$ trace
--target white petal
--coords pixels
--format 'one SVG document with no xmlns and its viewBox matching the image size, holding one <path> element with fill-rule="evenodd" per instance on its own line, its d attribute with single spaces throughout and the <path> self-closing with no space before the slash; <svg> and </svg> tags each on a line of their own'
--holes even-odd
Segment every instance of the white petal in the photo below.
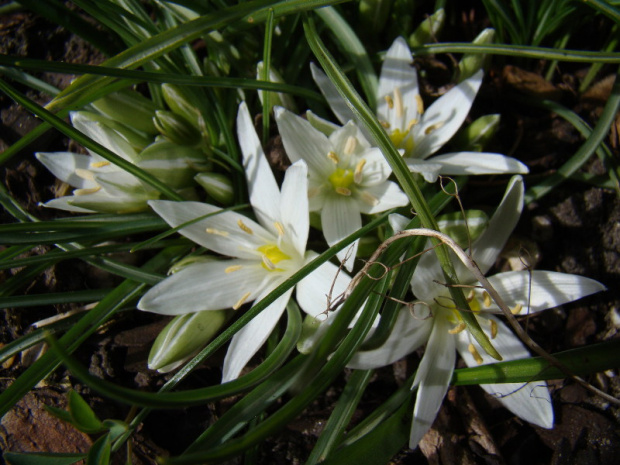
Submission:
<svg viewBox="0 0 620 465">
<path fill-rule="evenodd" d="M 529 172 L 527 166 L 515 159 L 500 154 L 473 152 L 456 152 L 435 156 L 430 160 L 434 163 L 438 163 L 442 165 L 440 172 L 443 175 L 474 175 L 497 174 L 525 174 Z"/>
<path fill-rule="evenodd" d="M 297 284 L 296 291 L 296 298 L 299 305 L 307 314 L 316 317 L 323 314 L 329 308 L 330 300 L 333 301 L 345 291 L 351 281 L 350 277 L 346 272 L 330 262 L 325 262 L 310 274 L 304 278 Z M 319 255 L 310 250 L 306 256 L 305 263 L 308 263 Z"/>
<path fill-rule="evenodd" d="M 96 211 L 91 209 L 87 209 L 82 207 L 73 206 L 71 202 L 75 199 L 75 196 L 64 196 L 64 197 L 53 199 L 49 201 L 42 204 L 42 206 L 49 208 L 53 208 L 62 210 L 67 211 L 79 213 L 95 213 Z"/>
<path fill-rule="evenodd" d="M 260 225 L 248 218 L 235 212 L 226 211 L 209 217 L 181 229 L 180 233 L 198 244 L 227 256 L 251 259 L 261 258 L 256 253 L 256 248 L 267 243 L 277 243 L 277 239 Z M 209 204 L 194 202 L 150 201 L 148 205 L 171 226 L 176 227 L 202 216 L 219 212 L 220 208 Z M 251 234 L 241 229 L 239 221 L 252 230 Z M 214 233 L 208 233 L 206 229 L 212 229 Z"/>
<path fill-rule="evenodd" d="M 436 181 L 443 166 L 439 163 L 436 163 L 432 160 L 428 161 L 415 158 L 405 158 L 405 161 L 410 171 L 414 173 L 418 173 L 423 176 L 424 180 L 427 182 L 432 183 Z"/>
<path fill-rule="evenodd" d="M 592 279 L 577 275 L 541 270 L 534 270 L 530 273 L 523 271 L 515 271 L 496 274 L 488 278 L 491 284 L 511 308 L 518 304 L 522 306 L 520 314 L 527 314 L 555 307 L 607 289 L 602 284 Z"/>
<path fill-rule="evenodd" d="M 416 145 L 411 156 L 415 158 L 425 159 L 434 153 L 452 137 L 460 127 L 468 114 L 482 81 L 484 71 L 480 70 L 471 77 L 460 83 L 434 102 L 421 117 L 419 123 L 412 129 Z"/>
<path fill-rule="evenodd" d="M 373 148 L 366 151 L 359 156 L 359 160 L 366 160 L 362 170 L 362 185 L 367 186 L 376 185 L 386 181 L 392 173 L 391 167 L 381 152 L 379 148 Z"/>
<path fill-rule="evenodd" d="M 246 302 L 251 302 L 264 290 L 271 278 L 268 272 L 262 269 L 260 265 L 246 260 L 224 260 L 190 265 L 178 272 L 170 276 L 150 289 L 142 298 L 138 304 L 138 309 L 165 315 L 177 315 L 206 310 L 218 310 L 234 307 L 247 293 Z M 234 271 L 230 271 L 232 267 L 242 267 Z"/>
<path fill-rule="evenodd" d="M 341 127 L 325 119 L 318 116 L 308 109 L 306 112 L 306 118 L 311 125 L 316 129 L 323 133 L 328 137 L 335 131 Z"/>
<path fill-rule="evenodd" d="M 245 102 L 240 103 L 237 118 L 237 130 L 238 140 L 241 148 L 248 186 L 250 202 L 259 221 L 268 229 L 275 233 L 273 229 L 273 223 L 279 219 L 280 192 L 268 162 L 265 156 L 259 139 L 254 128 L 252 120 Z"/>
<path fill-rule="evenodd" d="M 222 383 L 228 382 L 237 378 L 244 367 L 265 342 L 278 322 L 290 298 L 292 290 L 291 288 L 255 317 L 238 332 L 233 336 L 224 361 Z M 259 301 L 272 290 L 270 289 L 256 298 Z"/>
<path fill-rule="evenodd" d="M 92 188 L 96 187 L 96 183 L 92 180 L 85 179 L 79 176 L 75 173 L 76 169 L 90 171 L 90 164 L 92 160 L 90 156 L 66 152 L 40 152 L 35 154 L 36 158 L 56 177 L 62 181 L 67 183 L 76 188 Z"/>
<path fill-rule="evenodd" d="M 544 428 L 553 428 L 553 408 L 547 385 L 544 381 L 528 383 L 508 383 L 486 384 L 480 386 L 496 398 L 507 408 L 524 420 Z M 489 315 L 488 319 L 494 321 L 497 326 L 497 335 L 491 342 L 506 361 L 530 357 L 529 353 L 523 344 L 512 332 L 508 327 L 496 318 Z M 468 366 L 474 367 L 479 365 L 468 349 L 469 344 L 473 343 L 483 360 L 482 364 L 497 362 L 487 354 L 470 338 L 468 333 L 464 331 L 457 335 L 457 349 Z M 489 325 L 484 318 L 479 318 L 479 322 L 487 334 Z"/>
<path fill-rule="evenodd" d="M 333 112 L 340 122 L 343 124 L 350 120 L 354 119 L 353 113 L 347 105 L 345 100 L 341 97 L 336 88 L 329 78 L 312 62 L 310 65 L 312 76 L 315 82 L 328 103 Z"/>
<path fill-rule="evenodd" d="M 391 227 L 395 233 L 404 230 L 408 224 L 412 220 L 402 215 L 394 213 L 389 215 L 388 220 Z"/>
<path fill-rule="evenodd" d="M 390 209 L 407 205 L 409 203 L 409 199 L 395 182 L 388 181 L 379 185 L 368 187 L 364 191 L 378 201 L 376 204 L 367 203 L 363 198 L 359 198 L 358 201 L 359 208 L 362 213 L 369 214 L 373 214 L 383 212 Z"/>
<path fill-rule="evenodd" d="M 307 165 L 302 159 L 287 169 L 282 186 L 282 200 L 279 217 L 284 227 L 285 233 L 298 252 L 300 256 L 304 256 L 309 230 L 309 211 L 307 191 L 308 180 L 307 175 Z"/>
<path fill-rule="evenodd" d="M 332 150 L 332 146 L 326 135 L 314 128 L 309 122 L 281 107 L 274 107 L 274 112 L 284 147 L 289 158 L 293 163 L 299 160 L 305 160 L 308 165 L 310 172 L 316 173 L 326 179 L 331 173 L 333 164 L 329 159 L 327 155 Z"/>
<path fill-rule="evenodd" d="M 413 386 L 419 385 L 413 415 L 409 447 L 414 449 L 425 434 L 430 428 L 440 408 L 448 388 L 453 373 L 456 356 L 454 337 L 448 333 L 449 327 L 447 321 L 441 317 L 435 319 L 433 327 L 425 353 L 416 373 Z"/>
<path fill-rule="evenodd" d="M 397 318 L 392 331 L 384 343 L 380 346 L 372 350 L 357 352 L 352 358 L 347 365 L 349 368 L 360 369 L 372 369 L 389 365 L 404 357 L 418 348 L 423 344 L 427 342 L 433 325 L 432 319 L 420 319 L 413 315 L 408 307 L 402 307 Z"/>
<path fill-rule="evenodd" d="M 410 120 L 416 119 L 418 115 L 416 98 L 419 94 L 417 73 L 412 64 L 412 54 L 405 40 L 401 36 L 393 42 L 386 54 L 381 70 L 377 95 L 377 115 L 380 121 L 390 122 L 391 128 L 403 130 Z M 403 116 L 399 117 L 393 109 L 389 109 L 385 97 L 389 96 L 393 98 L 393 94 L 396 88 L 400 90 L 405 108 Z"/>
<path fill-rule="evenodd" d="M 325 203 L 321 212 L 321 222 L 324 236 L 327 242 L 330 247 L 360 229 L 362 225 L 361 216 L 357 202 L 353 199 L 339 196 L 343 198 L 332 197 L 328 198 Z M 350 272 L 353 267 L 357 251 L 359 241 L 355 241 L 352 245 L 338 252 L 338 259 L 342 262 L 346 261 L 345 266 Z"/>
<path fill-rule="evenodd" d="M 80 111 L 71 113 L 71 119 L 74 127 L 112 152 L 128 161 L 135 161 L 139 155 L 133 148 L 120 134 L 108 127 L 98 121 L 95 121 L 88 117 L 88 112 L 83 112 Z"/>
</svg>

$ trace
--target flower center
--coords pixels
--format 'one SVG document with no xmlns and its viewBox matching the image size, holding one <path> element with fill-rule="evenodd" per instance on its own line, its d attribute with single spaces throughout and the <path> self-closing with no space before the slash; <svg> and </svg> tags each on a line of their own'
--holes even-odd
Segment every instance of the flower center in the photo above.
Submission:
<svg viewBox="0 0 620 465">
<path fill-rule="evenodd" d="M 354 183 L 355 178 L 355 174 L 353 170 L 347 169 L 337 168 L 328 178 L 337 193 L 341 195 L 350 196 L 351 194 L 350 186 Z"/>
<path fill-rule="evenodd" d="M 275 267 L 278 263 L 284 260 L 289 260 L 292 258 L 280 250 L 278 246 L 270 244 L 266 244 L 257 248 L 258 251 L 262 253 L 262 267 L 268 271 L 283 271 L 283 269 Z"/>
</svg>

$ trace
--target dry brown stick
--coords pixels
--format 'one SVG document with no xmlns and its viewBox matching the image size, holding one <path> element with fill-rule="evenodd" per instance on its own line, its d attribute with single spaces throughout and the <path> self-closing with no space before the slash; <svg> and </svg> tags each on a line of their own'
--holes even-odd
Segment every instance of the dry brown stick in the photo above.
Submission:
<svg viewBox="0 0 620 465">
<path fill-rule="evenodd" d="M 334 308 L 347 298 L 363 277 L 367 275 L 370 268 L 393 242 L 406 237 L 426 236 L 434 238 L 451 248 L 456 255 L 480 283 L 499 307 L 510 325 L 522 342 L 531 350 L 543 358 L 552 365 L 562 371 L 565 375 L 592 392 L 600 396 L 610 403 L 620 405 L 620 400 L 602 391 L 575 374 L 564 364 L 547 352 L 533 340 L 527 334 L 501 297 L 486 278 L 472 258 L 457 244 L 448 236 L 435 230 L 424 228 L 401 230 L 382 243 L 376 250 L 364 266 L 355 276 L 343 294 L 338 300 L 337 305 L 330 308 Z"/>
</svg>

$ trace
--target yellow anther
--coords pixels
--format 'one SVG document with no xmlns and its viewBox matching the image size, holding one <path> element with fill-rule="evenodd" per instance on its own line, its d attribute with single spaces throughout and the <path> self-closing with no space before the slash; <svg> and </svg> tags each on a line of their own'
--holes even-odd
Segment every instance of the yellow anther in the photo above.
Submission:
<svg viewBox="0 0 620 465">
<path fill-rule="evenodd" d="M 394 107 L 394 102 L 391 96 L 390 95 L 386 95 L 384 98 L 387 104 L 389 109 L 393 109 Z"/>
<path fill-rule="evenodd" d="M 223 237 L 227 237 L 229 236 L 229 232 L 220 230 L 213 228 L 206 228 L 206 232 L 210 234 L 218 235 Z"/>
<path fill-rule="evenodd" d="M 349 136 L 346 141 L 344 149 L 344 153 L 347 155 L 351 155 L 354 151 L 357 145 L 357 139 L 353 136 Z"/>
<path fill-rule="evenodd" d="M 478 364 L 482 364 L 483 362 L 483 360 L 481 356 L 477 350 L 474 346 L 474 345 L 470 343 L 468 346 L 468 350 L 474 358 L 475 360 Z"/>
<path fill-rule="evenodd" d="M 351 196 L 351 190 L 347 188 L 343 187 L 336 187 L 335 189 L 336 193 L 337 193 L 344 196 Z"/>
<path fill-rule="evenodd" d="M 94 181 L 94 173 L 88 170 L 87 170 L 79 168 L 75 169 L 75 174 L 79 177 L 86 180 Z"/>
<path fill-rule="evenodd" d="M 360 184 L 361 183 L 363 174 L 362 171 L 366 163 L 366 159 L 361 159 L 358 163 L 355 168 L 354 173 L 354 182 L 358 184 Z"/>
<path fill-rule="evenodd" d="M 428 135 L 434 131 L 440 128 L 444 125 L 444 122 L 438 122 L 440 123 L 433 124 L 427 127 L 424 132 L 425 132 L 426 135 Z"/>
<path fill-rule="evenodd" d="M 470 291 L 467 296 L 466 299 L 468 303 L 471 303 L 475 297 L 475 294 L 473 290 L 470 290 Z"/>
<path fill-rule="evenodd" d="M 389 122 L 385 121 L 380 121 L 381 126 L 386 129 L 389 129 L 390 127 L 391 126 Z"/>
<path fill-rule="evenodd" d="M 404 108 L 402 95 L 399 87 L 395 87 L 394 92 L 394 96 L 395 110 L 397 118 L 402 118 L 404 115 Z"/>
<path fill-rule="evenodd" d="M 279 236 L 283 236 L 285 233 L 283 225 L 279 222 L 275 222 L 274 225 L 277 231 Z"/>
<path fill-rule="evenodd" d="M 241 265 L 235 265 L 227 267 L 225 270 L 224 270 L 226 274 L 231 273 L 237 271 L 243 268 L 243 266 Z"/>
<path fill-rule="evenodd" d="M 245 224 L 242 220 L 243 219 L 238 219 L 237 224 L 241 230 L 248 234 L 252 235 L 253 234 L 253 230 Z"/>
<path fill-rule="evenodd" d="M 98 162 L 91 162 L 90 165 L 91 168 L 99 168 L 107 166 L 111 164 L 110 162 L 106 161 L 100 161 Z"/>
<path fill-rule="evenodd" d="M 424 106 L 423 101 L 420 95 L 416 93 L 415 97 L 417 108 L 418 114 L 423 114 L 424 112 Z"/>
<path fill-rule="evenodd" d="M 339 158 L 335 152 L 331 151 L 330 150 L 327 154 L 327 156 L 334 164 L 338 164 L 340 162 Z"/>
<path fill-rule="evenodd" d="M 517 303 L 515 306 L 510 309 L 512 314 L 517 315 L 522 311 L 523 307 L 521 304 Z"/>
<path fill-rule="evenodd" d="M 360 198 L 367 204 L 371 206 L 376 206 L 379 202 L 379 201 L 376 197 L 369 193 L 365 191 L 364 191 L 360 193 Z"/>
<path fill-rule="evenodd" d="M 497 323 L 493 320 L 489 320 L 491 329 L 491 339 L 495 339 L 497 335 L 498 331 L 498 327 Z"/>
<path fill-rule="evenodd" d="M 233 306 L 233 310 L 236 310 L 240 308 L 247 300 L 251 294 L 250 292 L 246 292 Z"/>
<path fill-rule="evenodd" d="M 413 127 L 418 124 L 419 120 L 417 119 L 413 119 L 408 122 L 406 131 L 407 133 L 410 132 Z"/>
<path fill-rule="evenodd" d="M 457 326 L 452 329 L 448 331 L 451 334 L 457 334 L 461 332 L 466 329 L 466 325 L 464 322 L 460 322 Z"/>
<path fill-rule="evenodd" d="M 91 194 L 98 192 L 102 188 L 99 186 L 95 186 L 97 187 L 89 188 L 83 188 L 74 190 L 73 193 L 74 195 L 79 196 Z"/>
<path fill-rule="evenodd" d="M 483 304 L 485 308 L 489 308 L 492 304 L 492 300 L 490 296 L 487 291 L 483 291 Z"/>
</svg>

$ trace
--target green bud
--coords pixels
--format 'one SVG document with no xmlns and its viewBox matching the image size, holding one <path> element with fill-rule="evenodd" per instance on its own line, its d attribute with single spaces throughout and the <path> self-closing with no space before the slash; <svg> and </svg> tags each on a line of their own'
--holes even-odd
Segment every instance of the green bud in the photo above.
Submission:
<svg viewBox="0 0 620 465">
<path fill-rule="evenodd" d="M 361 0 L 359 6 L 359 18 L 363 29 L 367 31 L 372 35 L 378 35 L 384 28 L 388 19 L 390 10 L 392 5 L 392 0 Z"/>
<path fill-rule="evenodd" d="M 138 132 L 127 126 L 111 119 L 104 115 L 87 111 L 79 111 L 80 115 L 81 116 L 89 120 L 98 122 L 104 125 L 118 133 L 123 138 L 137 151 L 141 151 L 145 147 L 153 142 L 153 138 L 152 137 L 141 132 Z"/>
<path fill-rule="evenodd" d="M 492 114 L 483 116 L 477 119 L 469 125 L 461 129 L 457 134 L 451 144 L 460 150 L 467 151 L 483 151 L 495 135 L 499 126 L 500 118 L 500 114 Z"/>
<path fill-rule="evenodd" d="M 201 127 L 199 123 L 201 116 L 199 111 L 192 103 L 188 93 L 184 89 L 172 84 L 163 84 L 161 87 L 164 100 L 172 112 L 182 117 L 193 126 L 196 130 L 200 131 Z"/>
<path fill-rule="evenodd" d="M 270 98 L 270 110 L 275 105 L 281 106 L 297 114 L 297 108 L 293 99 L 290 95 L 283 93 L 269 92 Z M 269 70 L 269 75 L 267 81 L 275 83 L 285 83 L 282 77 L 272 66 Z M 264 64 L 262 61 L 257 64 L 257 80 L 264 80 Z M 263 102 L 263 90 L 258 90 L 259 99 Z"/>
<path fill-rule="evenodd" d="M 423 21 L 420 24 L 409 38 L 408 42 L 410 47 L 418 47 L 428 43 L 433 42 L 440 33 L 445 23 L 445 12 L 443 8 L 441 8 Z"/>
<path fill-rule="evenodd" d="M 302 329 L 300 337 L 297 343 L 297 350 L 303 354 L 307 354 L 311 352 L 315 344 L 325 331 L 320 331 L 321 325 L 321 316 L 317 316 L 307 315 L 304 319 L 302 326 Z"/>
<path fill-rule="evenodd" d="M 154 125 L 152 119 L 157 108 L 153 102 L 137 92 L 129 89 L 126 89 L 121 91 L 112 93 L 92 103 L 95 108 L 110 118 L 136 130 L 153 135 L 157 134 L 157 130 Z"/>
<path fill-rule="evenodd" d="M 482 210 L 466 210 L 463 218 L 463 213 L 459 211 L 441 215 L 437 218 L 437 221 L 440 231 L 449 236 L 462 248 L 465 249 L 469 247 L 470 243 L 479 237 L 488 225 L 488 216 Z"/>
<path fill-rule="evenodd" d="M 227 206 L 232 205 L 234 198 L 234 191 L 232 183 L 229 177 L 219 173 L 205 172 L 197 174 L 194 178 L 197 183 L 204 189 L 209 196 L 219 204 Z"/>
<path fill-rule="evenodd" d="M 230 310 L 206 310 L 199 312 L 176 316 L 166 326 L 157 337 L 151 349 L 148 359 L 148 367 L 153 370 L 157 370 L 161 372 L 168 372 L 178 367 L 194 355 L 212 339 L 224 325 L 234 312 Z"/>
<path fill-rule="evenodd" d="M 490 57 L 486 54 L 474 53 L 465 53 L 459 62 L 458 71 L 458 82 L 461 82 L 470 77 L 479 70 L 484 68 L 488 65 L 488 61 Z M 495 35 L 495 30 L 491 28 L 485 28 L 472 42 L 473 44 L 482 45 L 493 43 Z"/>
<path fill-rule="evenodd" d="M 191 147 L 179 145 L 164 139 L 160 139 L 146 148 L 140 153 L 136 164 L 164 182 L 173 189 L 179 189 L 190 186 L 194 184 L 193 178 L 197 171 L 210 169 L 211 165 L 209 161 L 200 150 Z"/>
<path fill-rule="evenodd" d="M 186 119 L 181 116 L 169 111 L 157 110 L 153 118 L 153 122 L 158 131 L 172 142 L 185 146 L 193 146 L 198 145 L 201 141 L 201 135 L 198 130 L 189 123 Z"/>
</svg>

